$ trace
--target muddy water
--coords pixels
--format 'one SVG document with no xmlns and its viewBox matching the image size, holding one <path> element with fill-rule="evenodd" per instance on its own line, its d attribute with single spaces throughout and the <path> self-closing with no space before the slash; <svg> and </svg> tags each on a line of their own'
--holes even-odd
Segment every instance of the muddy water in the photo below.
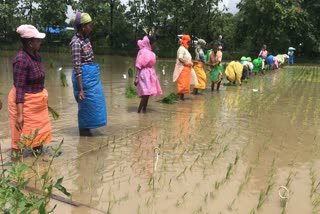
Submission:
<svg viewBox="0 0 320 214">
<path fill-rule="evenodd" d="M 320 88 L 320 68 L 315 66 L 295 66 L 283 68 L 277 72 L 270 72 L 263 76 L 252 76 L 249 82 L 240 87 L 222 86 L 219 93 L 207 90 L 196 96 L 189 95 L 185 101 L 170 105 L 160 103 L 158 98 L 151 98 L 147 114 L 136 114 L 139 98 L 129 99 L 125 98 L 125 87 L 133 81 L 122 78 L 130 64 L 129 58 L 112 56 L 98 56 L 97 60 L 101 66 L 101 76 L 108 107 L 108 126 L 95 130 L 95 137 L 79 137 L 77 129 L 77 106 L 73 96 L 70 78 L 72 66 L 68 55 L 55 55 L 43 54 L 46 71 L 46 87 L 49 93 L 49 105 L 60 113 L 60 119 L 52 122 L 54 140 L 51 144 L 57 144 L 64 138 L 63 155 L 56 160 L 53 169 L 54 176 L 64 176 L 64 184 L 73 196 L 73 200 L 83 204 L 81 207 L 74 207 L 58 202 L 56 213 L 240 213 L 318 213 L 320 207 L 318 202 L 320 195 L 316 187 L 320 180 L 319 166 L 320 99 L 318 92 Z M 6 105 L 6 97 L 12 85 L 12 72 L 9 57 L 0 57 L 0 82 L 1 96 L 4 106 L 0 113 L 0 135 L 6 159 L 9 153 L 10 144 Z M 174 60 L 158 60 L 157 71 L 165 95 L 175 91 L 175 85 L 171 82 Z M 289 191 L 289 199 L 285 205 L 280 203 L 279 190 L 280 186 L 286 186 Z M 60 81 L 59 66 L 67 76 L 69 87 L 62 87 Z M 166 74 L 161 74 L 164 65 Z M 311 191 L 313 185 L 315 191 Z"/>
</svg>

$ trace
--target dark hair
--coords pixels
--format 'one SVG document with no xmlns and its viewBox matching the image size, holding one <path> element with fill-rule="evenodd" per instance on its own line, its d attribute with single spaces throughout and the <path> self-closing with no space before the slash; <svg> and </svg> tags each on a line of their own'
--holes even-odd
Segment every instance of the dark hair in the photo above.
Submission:
<svg viewBox="0 0 320 214">
<path fill-rule="evenodd" d="M 20 36 L 21 43 L 22 41 L 23 46 L 28 46 L 26 45 L 34 39 L 32 38 L 21 38 Z"/>
<path fill-rule="evenodd" d="M 151 45 L 156 42 L 157 39 L 156 36 L 152 36 L 148 35 L 148 38 Z"/>
<path fill-rule="evenodd" d="M 213 44 L 213 48 L 217 48 L 218 50 L 219 46 L 219 43 L 218 42 L 214 42 Z"/>
</svg>

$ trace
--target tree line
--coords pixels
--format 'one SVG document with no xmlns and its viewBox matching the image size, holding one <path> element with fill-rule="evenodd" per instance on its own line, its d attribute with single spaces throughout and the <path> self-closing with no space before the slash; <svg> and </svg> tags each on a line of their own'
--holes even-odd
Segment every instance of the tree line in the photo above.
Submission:
<svg viewBox="0 0 320 214">
<path fill-rule="evenodd" d="M 239 10 L 236 14 L 230 13 L 227 8 L 219 9 L 218 5 L 223 0 L 129 0 L 126 5 L 119 0 L 9 0 L 0 0 L 0 43 L 17 42 L 15 30 L 20 24 L 29 23 L 34 25 L 43 31 L 47 26 L 58 27 L 73 26 L 67 22 L 67 7 L 71 7 L 74 11 L 79 10 L 89 13 L 93 20 L 94 32 L 90 38 L 98 52 L 120 52 L 125 54 L 136 53 L 136 42 L 145 32 L 159 35 L 158 46 L 160 55 L 170 57 L 175 55 L 178 43 L 177 34 L 188 34 L 196 38 L 201 38 L 209 42 L 215 42 L 222 34 L 223 50 L 227 53 L 236 56 L 257 54 L 263 44 L 267 44 L 269 52 L 274 54 L 286 52 L 289 46 L 295 47 L 298 54 L 308 57 L 315 58 L 320 55 L 320 20 L 318 16 L 320 12 L 320 0 L 241 0 L 237 6 Z M 66 32 L 57 35 L 48 35 L 45 44 L 49 45 L 58 38 L 64 46 L 70 38 L 70 33 Z"/>
</svg>

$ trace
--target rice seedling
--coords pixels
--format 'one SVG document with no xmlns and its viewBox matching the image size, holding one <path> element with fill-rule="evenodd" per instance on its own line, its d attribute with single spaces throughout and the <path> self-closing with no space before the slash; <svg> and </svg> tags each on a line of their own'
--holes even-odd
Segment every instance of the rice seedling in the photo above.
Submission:
<svg viewBox="0 0 320 214">
<path fill-rule="evenodd" d="M 177 200 L 177 201 L 175 205 L 177 206 L 175 207 L 179 207 L 184 203 L 185 199 L 186 196 L 188 192 L 186 192 L 178 199 Z"/>
<path fill-rule="evenodd" d="M 227 172 L 225 178 L 227 181 L 229 179 L 231 172 L 233 168 L 233 164 L 231 162 L 228 167 Z"/>
<path fill-rule="evenodd" d="M 48 110 L 51 114 L 54 120 L 55 120 L 59 119 L 59 115 L 60 117 L 59 113 L 56 112 L 52 107 L 48 106 Z"/>
<path fill-rule="evenodd" d="M 199 214 L 203 213 L 203 209 L 201 205 L 200 207 L 196 209 L 193 213 L 194 214 Z"/>
<path fill-rule="evenodd" d="M 320 192 L 318 192 L 319 187 L 320 185 L 320 181 L 318 181 L 316 173 L 312 166 L 310 169 L 310 173 L 311 184 L 310 197 L 312 204 L 312 213 L 318 213 L 320 210 Z"/>
<path fill-rule="evenodd" d="M 239 159 L 239 155 L 237 151 L 234 163 L 234 166 L 235 164 L 236 166 Z"/>
<path fill-rule="evenodd" d="M 64 87 L 68 87 L 68 82 L 66 76 L 66 75 L 61 69 L 60 73 L 60 77 L 61 85 Z"/>
<path fill-rule="evenodd" d="M 237 192 L 237 196 L 239 196 L 243 190 L 243 189 L 248 182 L 249 182 L 251 173 L 252 173 L 252 167 L 249 167 L 246 172 L 245 177 L 245 178 L 241 184 L 240 185 Z"/>
<path fill-rule="evenodd" d="M 154 181 L 154 177 L 152 176 L 150 176 L 148 183 L 149 186 L 153 185 Z"/>
<path fill-rule="evenodd" d="M 168 185 L 170 189 L 171 186 L 172 178 L 170 178 Z"/>
<path fill-rule="evenodd" d="M 199 160 L 200 156 L 199 154 L 197 157 L 191 165 L 189 169 L 191 170 L 189 171 L 191 171 L 194 164 Z"/>
<path fill-rule="evenodd" d="M 218 190 L 220 186 L 221 183 L 218 181 L 216 181 L 215 184 L 215 189 Z"/>
<path fill-rule="evenodd" d="M 111 203 L 113 202 L 109 201 L 107 210 L 107 214 L 111 214 L 112 212 L 111 213 L 112 204 Z"/>
<path fill-rule="evenodd" d="M 185 174 L 186 170 L 188 167 L 186 166 L 183 171 L 179 173 L 179 175 L 175 178 L 178 179 L 183 175 Z"/>
<path fill-rule="evenodd" d="M 267 183 L 267 186 L 263 189 L 261 190 L 259 196 L 258 203 L 256 207 L 257 210 L 259 210 L 264 203 L 268 196 L 271 190 L 274 185 L 274 180 L 273 182 L 275 170 L 275 159 L 273 159 L 272 165 L 270 171 L 269 170 L 269 175 Z"/>
</svg>

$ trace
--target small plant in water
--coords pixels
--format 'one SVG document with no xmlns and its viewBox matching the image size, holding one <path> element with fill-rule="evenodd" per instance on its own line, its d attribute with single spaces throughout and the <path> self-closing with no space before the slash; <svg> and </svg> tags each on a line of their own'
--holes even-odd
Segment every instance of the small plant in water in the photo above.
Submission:
<svg viewBox="0 0 320 214">
<path fill-rule="evenodd" d="M 137 92 L 134 86 L 133 85 L 129 85 L 126 87 L 126 91 L 125 93 L 127 98 L 133 98 L 137 96 Z"/>
<path fill-rule="evenodd" d="M 62 71 L 60 71 L 60 77 L 61 83 L 63 87 L 68 87 L 68 84 L 66 76 L 64 72 Z"/>
<path fill-rule="evenodd" d="M 128 76 L 129 78 L 133 78 L 134 74 L 133 75 L 134 71 L 132 67 L 129 67 L 127 73 L 128 71 Z"/>
<path fill-rule="evenodd" d="M 178 99 L 180 97 L 175 93 L 171 93 L 171 94 L 165 97 L 161 100 L 162 103 L 171 104 L 175 103 Z"/>
<path fill-rule="evenodd" d="M 48 110 L 51 114 L 54 120 L 57 120 L 59 117 L 59 113 L 55 111 L 52 107 L 48 106 Z"/>
<path fill-rule="evenodd" d="M 1 158 L 1 163 L 3 167 L 0 170 L 0 210 L 4 213 L 8 214 L 13 213 L 32 213 L 36 212 L 42 214 L 52 213 L 56 207 L 56 205 L 52 208 L 48 210 L 48 205 L 53 194 L 53 190 L 57 189 L 65 195 L 69 197 L 72 195 L 62 185 L 63 177 L 55 179 L 49 175 L 52 166 L 53 160 L 62 154 L 61 148 L 63 144 L 63 139 L 58 146 L 49 148 L 51 159 L 49 160 L 49 164 L 44 172 L 40 172 L 38 168 L 39 162 L 39 156 L 37 152 L 33 150 L 31 150 L 34 156 L 34 161 L 30 164 L 25 163 L 20 160 L 16 162 L 3 163 L 2 155 Z M 36 129 L 35 133 L 23 138 L 22 142 L 19 142 L 19 148 L 30 151 L 31 147 L 26 145 L 26 140 L 35 139 L 38 133 Z M 31 179 L 24 175 L 29 171 L 35 174 L 35 179 L 32 183 L 34 182 L 36 186 L 40 186 L 40 189 L 35 189 L 29 186 Z"/>
</svg>

